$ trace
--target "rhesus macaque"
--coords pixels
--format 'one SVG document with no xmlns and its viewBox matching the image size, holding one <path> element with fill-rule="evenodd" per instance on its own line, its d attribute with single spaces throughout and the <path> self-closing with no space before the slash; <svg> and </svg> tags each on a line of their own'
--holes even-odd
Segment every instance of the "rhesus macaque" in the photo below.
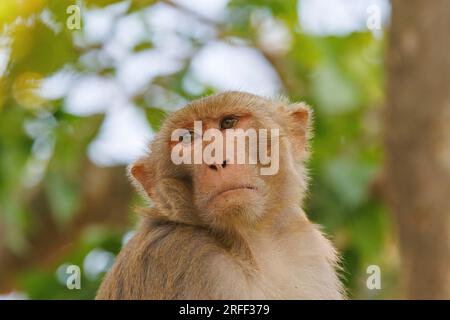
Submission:
<svg viewBox="0 0 450 320">
<path fill-rule="evenodd" d="M 338 259 L 335 249 L 314 224 L 310 222 L 301 208 L 302 199 L 305 194 L 307 182 L 304 164 L 308 154 L 307 147 L 311 117 L 311 110 L 304 104 L 289 104 L 284 101 L 273 101 L 247 93 L 225 92 L 192 102 L 167 118 L 150 146 L 150 152 L 131 166 L 129 172 L 136 186 L 152 200 L 153 206 L 141 210 L 142 220 L 139 229 L 118 255 L 116 262 L 104 278 L 96 299 L 343 299 L 344 293 L 338 274 Z M 279 136 L 268 136 L 266 140 L 269 154 L 273 153 L 274 137 L 279 139 L 279 169 L 275 174 L 261 175 L 261 162 L 241 164 L 224 157 L 212 164 L 175 164 L 171 155 L 178 142 L 187 145 L 199 143 L 201 151 L 209 145 L 193 130 L 195 121 L 201 121 L 202 129 L 217 128 L 222 134 L 231 129 L 279 129 Z M 173 141 L 172 133 L 181 127 L 189 136 L 182 136 L 179 141 Z M 245 147 L 244 153 L 249 153 L 249 148 Z"/>
</svg>

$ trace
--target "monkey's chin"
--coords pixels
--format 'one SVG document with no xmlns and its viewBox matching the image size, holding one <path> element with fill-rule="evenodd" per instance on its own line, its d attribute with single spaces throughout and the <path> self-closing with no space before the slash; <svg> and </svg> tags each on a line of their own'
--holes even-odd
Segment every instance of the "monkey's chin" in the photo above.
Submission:
<svg viewBox="0 0 450 320">
<path fill-rule="evenodd" d="M 257 201 L 258 195 L 256 190 L 245 188 L 241 188 L 237 189 L 233 189 L 222 192 L 211 199 L 208 204 L 208 207 L 212 208 L 216 207 L 220 207 L 237 206 L 242 205 L 246 206 L 247 203 L 251 203 Z"/>
<path fill-rule="evenodd" d="M 258 193 L 258 191 L 249 189 L 239 189 L 235 190 L 231 190 L 221 193 L 210 201 L 208 205 L 208 210 L 213 218 L 223 222 L 228 221 L 237 221 L 250 223 L 256 221 L 261 216 L 264 206 L 263 202 Z"/>
</svg>

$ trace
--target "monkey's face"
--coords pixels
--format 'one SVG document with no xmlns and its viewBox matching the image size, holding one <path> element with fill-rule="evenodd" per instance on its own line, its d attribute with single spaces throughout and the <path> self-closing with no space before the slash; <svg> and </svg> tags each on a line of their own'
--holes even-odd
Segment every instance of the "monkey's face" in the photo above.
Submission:
<svg viewBox="0 0 450 320">
<path fill-rule="evenodd" d="M 269 102 L 268 100 L 251 95 L 239 93 L 226 93 L 197 101 L 178 111 L 166 120 L 157 138 L 152 144 L 152 154 L 132 167 L 132 173 L 155 202 L 172 203 L 165 207 L 190 210 L 205 224 L 218 226 L 234 223 L 256 223 L 269 211 L 280 205 L 279 195 L 283 193 L 283 199 L 288 202 L 292 199 L 289 194 L 295 195 L 300 183 L 293 161 L 296 153 L 304 154 L 293 149 L 297 140 L 301 140 L 299 146 L 304 150 L 306 143 L 306 123 L 292 123 L 304 118 L 293 119 L 286 106 Z M 157 187 L 169 178 L 183 183 L 183 188 L 167 185 L 163 188 Z M 302 107 L 300 114 L 307 117 L 307 110 Z M 173 203 L 173 198 L 187 203 L 181 204 Z"/>
<path fill-rule="evenodd" d="M 258 135 L 253 135 L 253 141 L 248 134 L 252 129 L 257 134 L 259 130 L 256 126 L 254 114 L 229 113 L 202 120 L 204 132 L 214 128 L 216 134 L 214 139 L 201 139 L 194 141 L 193 158 L 201 153 L 202 159 L 201 163 L 194 164 L 188 167 L 192 176 L 193 196 L 195 206 L 202 219 L 208 223 L 217 224 L 235 222 L 240 223 L 244 222 L 249 223 L 253 222 L 262 216 L 266 207 L 266 197 L 269 191 L 263 178 L 260 174 L 260 167 L 257 154 L 253 157 L 250 149 L 258 150 Z"/>
</svg>

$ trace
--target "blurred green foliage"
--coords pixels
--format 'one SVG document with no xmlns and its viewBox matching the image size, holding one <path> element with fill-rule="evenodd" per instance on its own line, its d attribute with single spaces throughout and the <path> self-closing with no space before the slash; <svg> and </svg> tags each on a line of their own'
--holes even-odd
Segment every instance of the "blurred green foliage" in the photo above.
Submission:
<svg viewBox="0 0 450 320">
<path fill-rule="evenodd" d="M 392 248 L 391 223 L 385 209 L 372 190 L 382 161 L 379 110 L 384 98 L 384 68 L 383 59 L 384 37 L 376 38 L 369 32 L 357 32 L 343 36 L 315 36 L 304 34 L 299 26 L 296 1 L 258 0 L 235 0 L 228 3 L 226 20 L 214 25 L 223 41 L 239 39 L 263 52 L 278 73 L 283 84 L 283 93 L 293 100 L 303 100 L 313 106 L 315 114 L 315 136 L 312 142 L 312 156 L 309 166 L 311 178 L 310 193 L 305 207 L 312 220 L 323 225 L 343 254 L 344 277 L 352 298 L 383 298 L 395 296 L 396 274 L 395 252 Z M 82 55 L 100 49 L 102 44 L 79 45 L 77 41 L 83 31 L 71 31 L 64 27 L 67 17 L 66 8 L 77 1 L 58 0 L 22 1 L 6 0 L 0 6 L 1 47 L 10 48 L 10 55 L 5 72 L 0 77 L 0 219 L 2 235 L 8 249 L 19 257 L 30 254 L 33 249 L 30 235 L 44 226 L 34 204 L 27 202 L 38 190 L 43 190 L 54 222 L 62 233 L 76 220 L 74 216 L 80 207 L 84 186 L 81 173 L 88 146 L 96 136 L 103 120 L 103 115 L 75 116 L 64 110 L 65 96 L 54 100 L 41 98 L 35 91 L 43 79 L 68 66 L 80 74 L 94 73 L 113 78 L 117 70 L 108 67 L 90 70 L 79 61 Z M 89 277 L 83 271 L 82 290 L 67 290 L 61 266 L 69 264 L 84 265 L 86 256 L 94 250 L 102 250 L 116 254 L 120 249 L 124 233 L 132 227 L 135 219 L 130 204 L 129 223 L 119 228 L 110 228 L 100 225 L 86 227 L 70 247 L 52 259 L 54 252 L 41 253 L 41 260 L 50 262 L 32 264 L 15 275 L 14 288 L 30 298 L 45 299 L 93 299 L 102 274 Z M 289 50 L 272 55 L 266 53 L 258 41 L 258 27 L 253 21 L 255 14 L 261 12 L 285 26 L 291 41 Z M 153 79 L 168 95 L 187 100 L 213 92 L 206 84 L 198 95 L 187 91 L 183 85 L 190 62 L 188 58 L 183 68 L 174 74 Z M 134 101 L 145 113 L 152 129 L 157 130 L 161 120 L 168 111 L 159 103 L 138 95 Z M 384 271 L 383 290 L 374 293 L 365 288 L 366 269 L 369 264 L 379 264 Z M 141 12 L 156 1 L 134 0 L 122 16 Z M 107 6 L 120 1 L 90 0 L 83 2 L 85 10 Z M 42 10 L 50 13 L 53 21 L 63 26 L 57 32 L 39 18 Z M 150 36 L 134 47 L 135 52 L 152 49 L 152 42 Z M 189 39 L 195 48 L 202 48 L 209 40 Z"/>
</svg>

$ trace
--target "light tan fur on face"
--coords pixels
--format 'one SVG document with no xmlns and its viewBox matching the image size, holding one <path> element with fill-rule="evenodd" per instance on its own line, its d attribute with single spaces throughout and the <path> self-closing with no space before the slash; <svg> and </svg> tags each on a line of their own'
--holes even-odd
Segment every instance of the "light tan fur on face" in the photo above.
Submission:
<svg viewBox="0 0 450 320">
<path fill-rule="evenodd" d="M 164 123 L 158 135 L 151 145 L 151 152 L 133 165 L 129 171 L 136 185 L 155 205 L 151 208 L 142 209 L 142 222 L 136 234 L 121 251 L 114 265 L 105 278 L 97 294 L 97 299 L 341 299 L 345 296 L 338 275 L 338 257 L 330 241 L 325 238 L 316 226 L 309 221 L 301 208 L 301 202 L 306 192 L 307 178 L 303 163 L 308 155 L 307 144 L 311 119 L 311 110 L 304 104 L 289 104 L 284 101 L 274 101 L 242 92 L 226 92 L 195 101 L 170 116 Z M 226 201 L 218 201 L 212 206 L 202 199 L 202 195 L 219 186 L 210 183 L 215 172 L 204 174 L 203 170 L 209 170 L 201 165 L 174 165 L 170 158 L 170 137 L 172 130 L 185 127 L 194 121 L 207 119 L 212 123 L 229 114 L 246 115 L 254 128 L 280 128 L 280 171 L 274 176 L 257 176 L 257 166 L 229 167 L 223 169 L 224 181 L 238 183 L 238 179 L 253 181 L 259 187 L 254 196 L 241 199 L 237 193 Z M 235 175 L 232 170 L 242 170 Z"/>
</svg>

